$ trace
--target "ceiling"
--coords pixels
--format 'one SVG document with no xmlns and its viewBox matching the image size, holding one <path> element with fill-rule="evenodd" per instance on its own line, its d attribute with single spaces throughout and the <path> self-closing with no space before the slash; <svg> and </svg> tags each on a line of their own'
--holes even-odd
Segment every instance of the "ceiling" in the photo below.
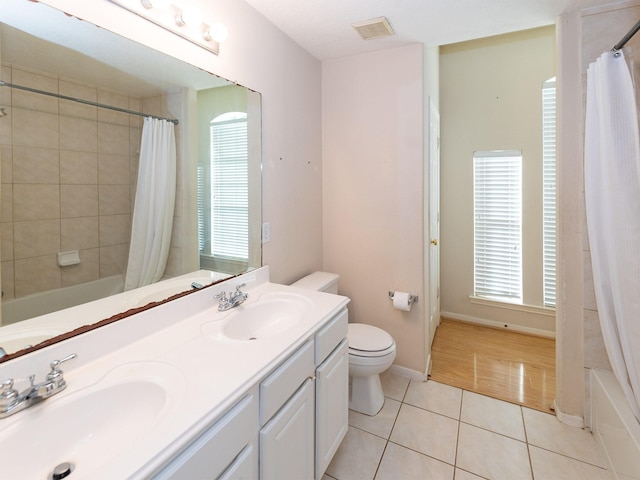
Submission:
<svg viewBox="0 0 640 480">
<path fill-rule="evenodd" d="M 244 0 L 320 61 L 419 42 L 432 46 L 437 46 L 554 24 L 557 17 L 563 13 L 613 2 L 609 0 Z M 350 24 L 376 18 L 386 16 L 395 32 L 394 36 L 368 40 L 363 40 Z"/>
</svg>

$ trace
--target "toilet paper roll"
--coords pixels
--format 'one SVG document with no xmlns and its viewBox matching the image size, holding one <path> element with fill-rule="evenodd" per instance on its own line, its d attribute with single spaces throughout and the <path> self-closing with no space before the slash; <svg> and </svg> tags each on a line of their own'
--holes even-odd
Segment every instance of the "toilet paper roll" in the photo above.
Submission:
<svg viewBox="0 0 640 480">
<path fill-rule="evenodd" d="M 400 310 L 405 311 L 411 311 L 410 294 L 406 292 L 400 292 L 396 291 L 393 296 L 393 307 Z"/>
</svg>

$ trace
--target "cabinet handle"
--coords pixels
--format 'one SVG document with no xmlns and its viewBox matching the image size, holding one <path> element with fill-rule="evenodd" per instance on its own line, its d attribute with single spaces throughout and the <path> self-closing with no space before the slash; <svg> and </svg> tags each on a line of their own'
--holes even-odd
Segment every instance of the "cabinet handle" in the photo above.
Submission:
<svg viewBox="0 0 640 480">
<path fill-rule="evenodd" d="M 315 380 L 316 378 L 316 376 L 308 376 L 308 380 Z"/>
</svg>

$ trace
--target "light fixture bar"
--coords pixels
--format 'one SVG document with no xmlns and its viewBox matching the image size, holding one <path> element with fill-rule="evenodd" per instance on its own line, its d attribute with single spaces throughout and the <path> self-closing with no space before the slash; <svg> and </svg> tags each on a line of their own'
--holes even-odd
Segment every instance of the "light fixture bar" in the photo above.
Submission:
<svg viewBox="0 0 640 480">
<path fill-rule="evenodd" d="M 219 43 L 211 37 L 209 25 L 202 23 L 198 26 L 191 27 L 180 20 L 184 11 L 172 4 L 166 9 L 153 8 L 153 2 L 136 0 L 108 0 L 111 2 L 159 26 L 168 31 L 217 55 L 219 54 Z"/>
</svg>

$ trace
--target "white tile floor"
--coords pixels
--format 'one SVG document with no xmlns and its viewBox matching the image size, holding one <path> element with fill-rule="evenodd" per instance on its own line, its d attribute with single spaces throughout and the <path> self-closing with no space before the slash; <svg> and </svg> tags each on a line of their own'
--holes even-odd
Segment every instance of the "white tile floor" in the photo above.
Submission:
<svg viewBox="0 0 640 480">
<path fill-rule="evenodd" d="M 386 403 L 378 415 L 372 417 L 349 411 L 349 431 L 322 480 L 384 480 L 389 479 L 414 480 L 475 480 L 482 479 L 505 480 L 533 479 L 538 480 L 612 480 L 614 476 L 606 470 L 605 463 L 592 435 L 588 431 L 563 425 L 552 415 L 487 397 L 435 382 L 417 382 L 385 372 L 382 377 Z"/>
</svg>

